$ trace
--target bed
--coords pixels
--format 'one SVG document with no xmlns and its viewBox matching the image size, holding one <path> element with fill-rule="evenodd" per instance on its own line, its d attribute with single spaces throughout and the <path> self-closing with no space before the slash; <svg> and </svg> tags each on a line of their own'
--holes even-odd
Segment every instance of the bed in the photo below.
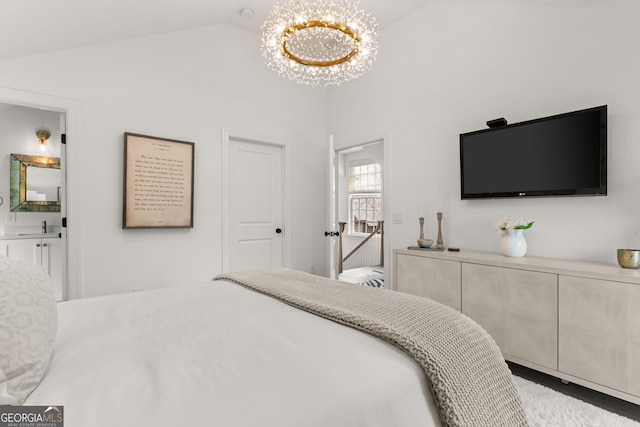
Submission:
<svg viewBox="0 0 640 427">
<path fill-rule="evenodd" d="M 401 338 L 377 332 L 382 322 L 354 314 L 370 299 L 385 312 L 385 300 L 396 292 L 337 282 L 297 272 L 283 271 L 237 273 L 218 277 L 213 281 L 142 292 L 85 299 L 53 304 L 54 315 L 38 314 L 29 329 L 39 328 L 36 356 L 46 354 L 40 360 L 29 360 L 28 368 L 41 373 L 28 384 L 15 387 L 16 371 L 7 362 L 15 347 L 7 327 L 0 326 L 2 341 L 0 367 L 0 403 L 18 405 L 63 406 L 65 427 L 210 425 L 215 426 L 397 426 L 469 425 L 467 415 L 482 412 L 485 419 L 509 419 L 508 425 L 526 425 L 525 415 L 504 359 L 485 373 L 485 361 L 471 360 L 468 366 L 448 367 L 454 377 L 464 370 L 481 393 L 480 402 L 464 388 L 456 402 L 442 398 L 442 389 L 452 377 L 438 372 L 428 379 L 422 352 L 431 352 Z M 17 311 L 25 317 L 29 306 L 45 312 L 46 296 L 33 296 L 46 293 L 47 277 L 39 270 L 0 258 L 0 307 L 5 318 Z M 28 293 L 31 303 L 12 308 L 11 292 Z M 349 314 L 335 318 L 336 307 L 349 299 Z M 338 305 L 308 298 L 309 292 L 337 300 Z M 464 353 L 459 341 L 452 339 L 455 353 Z M 401 295 L 409 305 L 424 299 Z M 495 343 L 479 340 L 491 350 Z M 287 279 L 286 290 L 276 283 Z M 475 365 L 483 368 L 468 375 Z"/>
</svg>

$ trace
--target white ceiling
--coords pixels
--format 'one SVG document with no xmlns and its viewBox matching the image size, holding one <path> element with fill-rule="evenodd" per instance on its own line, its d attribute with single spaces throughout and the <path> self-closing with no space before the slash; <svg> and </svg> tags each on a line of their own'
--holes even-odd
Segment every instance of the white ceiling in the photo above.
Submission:
<svg viewBox="0 0 640 427">
<path fill-rule="evenodd" d="M 187 29 L 215 24 L 227 23 L 258 34 L 262 23 L 278 0 L 0 0 L 0 60 L 14 58 L 108 42 L 135 37 Z M 496 3 L 505 5 L 524 4 L 536 5 L 545 4 L 555 6 L 585 6 L 607 0 L 360 0 L 360 7 L 378 19 L 379 28 L 383 29 L 420 7 L 430 2 L 441 1 L 456 3 Z M 241 17 L 239 12 L 243 7 L 255 11 L 251 18 Z"/>
<path fill-rule="evenodd" d="M 259 34 L 261 24 L 266 18 L 270 9 L 276 4 L 277 0 L 0 0 L 0 60 L 108 42 L 135 37 L 224 23 L 228 23 Z M 377 18 L 380 28 L 384 28 L 431 0 L 360 0 L 360 7 Z M 243 8 L 253 9 L 254 13 L 251 18 L 241 17 L 239 11 Z"/>
</svg>

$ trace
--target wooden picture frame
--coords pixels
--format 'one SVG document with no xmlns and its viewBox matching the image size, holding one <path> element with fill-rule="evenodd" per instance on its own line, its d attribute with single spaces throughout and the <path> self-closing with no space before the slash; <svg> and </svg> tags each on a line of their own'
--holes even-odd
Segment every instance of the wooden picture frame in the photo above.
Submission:
<svg viewBox="0 0 640 427">
<path fill-rule="evenodd" d="M 194 180 L 194 143 L 125 132 L 124 137 L 124 158 L 123 229 L 146 228 L 193 228 Z"/>
<path fill-rule="evenodd" d="M 17 154 L 10 154 L 10 212 L 61 212 L 61 201 L 59 197 L 54 201 L 52 196 L 47 200 L 31 199 L 29 196 L 30 190 L 43 190 L 51 196 L 55 194 L 55 189 L 61 181 L 61 175 L 60 171 L 61 163 L 60 158 L 52 157 Z M 46 185 L 42 186 L 42 178 L 37 188 L 30 185 L 34 181 L 28 177 L 38 171 L 45 171 L 54 173 L 46 179 Z"/>
</svg>

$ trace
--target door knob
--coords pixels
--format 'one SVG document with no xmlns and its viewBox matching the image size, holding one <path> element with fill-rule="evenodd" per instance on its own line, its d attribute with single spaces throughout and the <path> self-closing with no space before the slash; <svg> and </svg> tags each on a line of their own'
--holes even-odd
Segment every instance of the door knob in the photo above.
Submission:
<svg viewBox="0 0 640 427">
<path fill-rule="evenodd" d="M 282 230 L 281 228 L 276 228 L 276 230 L 275 230 L 277 234 L 279 234 L 283 231 Z"/>
</svg>

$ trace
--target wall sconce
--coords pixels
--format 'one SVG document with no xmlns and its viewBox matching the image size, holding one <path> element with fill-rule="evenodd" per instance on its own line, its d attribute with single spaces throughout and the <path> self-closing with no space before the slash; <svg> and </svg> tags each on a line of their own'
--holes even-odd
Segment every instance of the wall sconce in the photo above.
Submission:
<svg viewBox="0 0 640 427">
<path fill-rule="evenodd" d="M 36 130 L 36 135 L 39 141 L 39 142 L 41 149 L 44 149 L 47 141 L 50 137 L 51 136 L 51 132 L 46 128 L 40 128 Z"/>
</svg>

